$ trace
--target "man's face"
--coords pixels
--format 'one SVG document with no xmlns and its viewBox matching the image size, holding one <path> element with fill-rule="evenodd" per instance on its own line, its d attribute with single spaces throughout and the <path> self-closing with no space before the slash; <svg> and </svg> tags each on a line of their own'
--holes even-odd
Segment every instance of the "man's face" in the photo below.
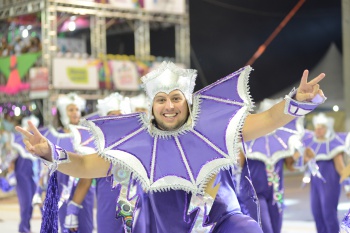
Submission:
<svg viewBox="0 0 350 233">
<path fill-rule="evenodd" d="M 189 113 L 188 105 L 186 99 L 182 93 L 182 92 L 178 90 L 174 90 L 168 94 L 161 92 L 155 96 L 152 109 L 155 120 L 158 126 L 161 130 L 165 130 L 170 131 L 175 130 L 181 127 L 186 121 L 188 117 Z"/>
<path fill-rule="evenodd" d="M 107 116 L 117 116 L 121 115 L 121 111 L 119 110 L 111 110 L 113 111 L 109 111 L 107 114 Z"/>
<path fill-rule="evenodd" d="M 69 104 L 66 108 L 68 119 L 69 117 L 69 123 L 75 125 L 77 125 L 79 122 L 81 114 L 79 108 L 74 104 Z"/>
<path fill-rule="evenodd" d="M 315 134 L 316 138 L 320 139 L 324 139 L 327 132 L 327 127 L 323 124 L 317 124 L 315 128 Z"/>
</svg>

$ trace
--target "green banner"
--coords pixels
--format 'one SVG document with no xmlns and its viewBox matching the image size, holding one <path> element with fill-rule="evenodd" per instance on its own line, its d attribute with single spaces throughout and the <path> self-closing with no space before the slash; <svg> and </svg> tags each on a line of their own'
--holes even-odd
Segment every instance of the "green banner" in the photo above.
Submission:
<svg viewBox="0 0 350 233">
<path fill-rule="evenodd" d="M 17 63 L 17 69 L 21 78 L 23 77 L 36 62 L 41 55 L 41 52 L 37 53 L 28 53 L 17 56 L 16 55 Z M 10 72 L 10 57 L 3 57 L 1 58 L 0 59 L 0 72 L 4 74 L 6 77 L 6 79 L 8 79 Z"/>
</svg>

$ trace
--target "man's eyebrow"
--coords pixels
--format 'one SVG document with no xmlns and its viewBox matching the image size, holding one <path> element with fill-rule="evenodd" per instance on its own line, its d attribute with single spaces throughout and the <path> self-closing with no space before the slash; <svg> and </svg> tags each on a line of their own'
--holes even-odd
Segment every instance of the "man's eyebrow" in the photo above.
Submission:
<svg viewBox="0 0 350 233">
<path fill-rule="evenodd" d="M 159 96 L 155 96 L 155 98 L 167 98 L 163 95 L 157 95 Z"/>
<path fill-rule="evenodd" d="M 178 93 L 173 95 L 171 96 L 173 97 L 181 97 L 182 95 Z"/>
</svg>

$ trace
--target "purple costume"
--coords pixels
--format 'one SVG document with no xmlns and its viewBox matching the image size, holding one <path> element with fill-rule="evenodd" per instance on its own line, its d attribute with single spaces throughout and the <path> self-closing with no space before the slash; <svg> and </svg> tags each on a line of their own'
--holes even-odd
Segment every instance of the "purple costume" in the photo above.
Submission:
<svg viewBox="0 0 350 233">
<path fill-rule="evenodd" d="M 286 125 L 267 135 L 259 138 L 247 143 L 246 152 L 247 162 L 242 171 L 240 197 L 248 211 L 251 217 L 258 221 L 261 215 L 262 230 L 266 233 L 281 233 L 283 214 L 283 189 L 284 185 L 283 172 L 284 158 L 292 156 L 297 145 L 301 146 L 300 137 L 303 131 L 302 118 L 299 118 L 292 121 Z M 258 213 L 257 206 L 253 198 L 254 194 L 250 184 L 245 177 L 251 178 L 260 206 L 260 213 Z"/>
<path fill-rule="evenodd" d="M 97 232 L 101 233 L 106 232 L 120 233 L 124 233 L 122 218 L 116 218 L 116 206 L 118 194 L 119 194 L 118 189 L 112 189 L 111 185 L 112 177 L 98 178 L 96 180 L 96 187 L 97 209 Z"/>
<path fill-rule="evenodd" d="M 33 208 L 32 203 L 32 199 L 35 193 L 36 187 L 36 180 L 38 176 L 37 171 L 35 172 L 34 166 L 37 161 L 38 160 L 25 150 L 25 146 L 22 140 L 22 135 L 18 133 L 13 134 L 12 147 L 17 151 L 18 155 L 15 165 L 15 174 L 17 182 L 16 189 L 18 199 L 20 207 L 20 217 L 19 232 L 23 232 L 27 233 L 31 232 L 30 227 L 30 221 L 32 217 Z"/>
<path fill-rule="evenodd" d="M 131 171 L 130 179 L 136 179 L 144 189 L 144 193 L 138 195 L 139 200 L 134 211 L 134 220 L 132 232 L 143 233 L 184 232 L 235 232 L 239 233 L 248 232 L 262 232 L 258 224 L 251 218 L 242 214 L 235 192 L 235 187 L 230 169 L 236 163 L 236 154 L 239 148 L 240 132 L 244 119 L 251 107 L 251 100 L 246 88 L 250 67 L 246 67 L 195 93 L 193 97 L 193 104 L 190 121 L 175 131 L 161 131 L 152 124 L 145 114 L 133 114 L 111 117 L 105 117 L 85 122 L 91 128 L 96 140 L 96 144 L 100 155 L 114 164 Z M 215 200 L 204 192 L 207 182 L 217 173 L 214 185 L 218 190 Z M 181 71 L 175 71 L 179 78 L 190 74 L 191 70 Z M 133 189 L 130 185 L 128 193 Z"/>
<path fill-rule="evenodd" d="M 59 210 L 59 220 L 60 224 L 61 232 L 64 233 L 68 232 L 64 226 L 64 223 L 67 212 L 67 201 L 72 198 L 75 190 L 76 179 L 57 171 L 57 178 L 59 186 L 59 193 L 61 196 L 61 206 Z M 93 216 L 94 194 L 94 189 L 90 188 L 82 204 L 83 208 L 78 215 L 79 225 L 79 229 L 78 229 L 80 233 L 92 233 L 93 229 Z M 73 144 L 73 135 L 62 131 L 58 132 L 53 127 L 49 127 L 42 131 L 41 130 L 42 135 L 55 144 L 69 151 L 74 151 Z M 68 191 L 68 194 L 63 194 Z"/>
<path fill-rule="evenodd" d="M 335 167 L 333 159 L 338 154 L 346 151 L 345 144 L 345 139 L 348 134 L 346 133 L 333 133 L 327 140 L 323 141 L 316 140 L 313 132 L 309 131 L 304 135 L 303 141 L 306 147 L 310 147 L 314 152 L 316 156 L 316 161 L 319 168 L 319 171 L 325 180 L 325 182 L 321 179 L 315 176 L 311 176 L 311 191 L 310 196 L 312 213 L 316 223 L 317 233 L 330 233 L 339 232 L 339 224 L 337 216 L 337 207 L 339 200 L 341 190 L 341 186 L 339 183 L 340 177 Z"/>
<path fill-rule="evenodd" d="M 141 205 L 136 223 L 133 232 L 138 233 L 161 233 L 166 232 L 171 233 L 186 232 L 200 232 L 193 228 L 194 222 L 198 213 L 197 211 L 187 215 L 188 205 L 192 195 L 180 190 L 172 190 L 165 192 L 158 192 L 145 194 L 141 199 Z M 236 233 L 243 233 L 262 232 L 261 228 L 254 220 L 247 216 L 242 214 L 240 208 L 235 192 L 231 171 L 222 171 L 217 175 L 216 183 L 220 183 L 220 188 L 208 217 L 204 224 L 207 225 L 216 224 L 212 232 L 219 233 L 229 232 Z"/>
</svg>

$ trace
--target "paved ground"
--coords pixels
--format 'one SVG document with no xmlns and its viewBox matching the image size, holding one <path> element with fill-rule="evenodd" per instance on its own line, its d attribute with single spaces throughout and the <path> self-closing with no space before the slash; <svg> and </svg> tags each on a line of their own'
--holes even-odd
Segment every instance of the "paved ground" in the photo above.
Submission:
<svg viewBox="0 0 350 233">
<path fill-rule="evenodd" d="M 302 189 L 300 185 L 301 177 L 300 175 L 295 175 L 291 176 L 286 176 L 285 179 L 286 188 L 285 192 L 287 208 L 285 209 L 282 233 L 316 233 L 309 205 L 309 187 L 307 186 Z M 19 209 L 16 196 L 14 194 L 5 196 L 0 193 L 0 232 L 9 233 L 16 233 L 18 228 L 19 216 Z M 39 208 L 36 208 L 31 222 L 32 226 L 32 233 L 39 233 L 40 231 L 41 216 Z M 350 207 L 350 203 L 342 192 L 340 203 L 338 207 L 339 211 L 339 219 L 341 219 Z"/>
</svg>

